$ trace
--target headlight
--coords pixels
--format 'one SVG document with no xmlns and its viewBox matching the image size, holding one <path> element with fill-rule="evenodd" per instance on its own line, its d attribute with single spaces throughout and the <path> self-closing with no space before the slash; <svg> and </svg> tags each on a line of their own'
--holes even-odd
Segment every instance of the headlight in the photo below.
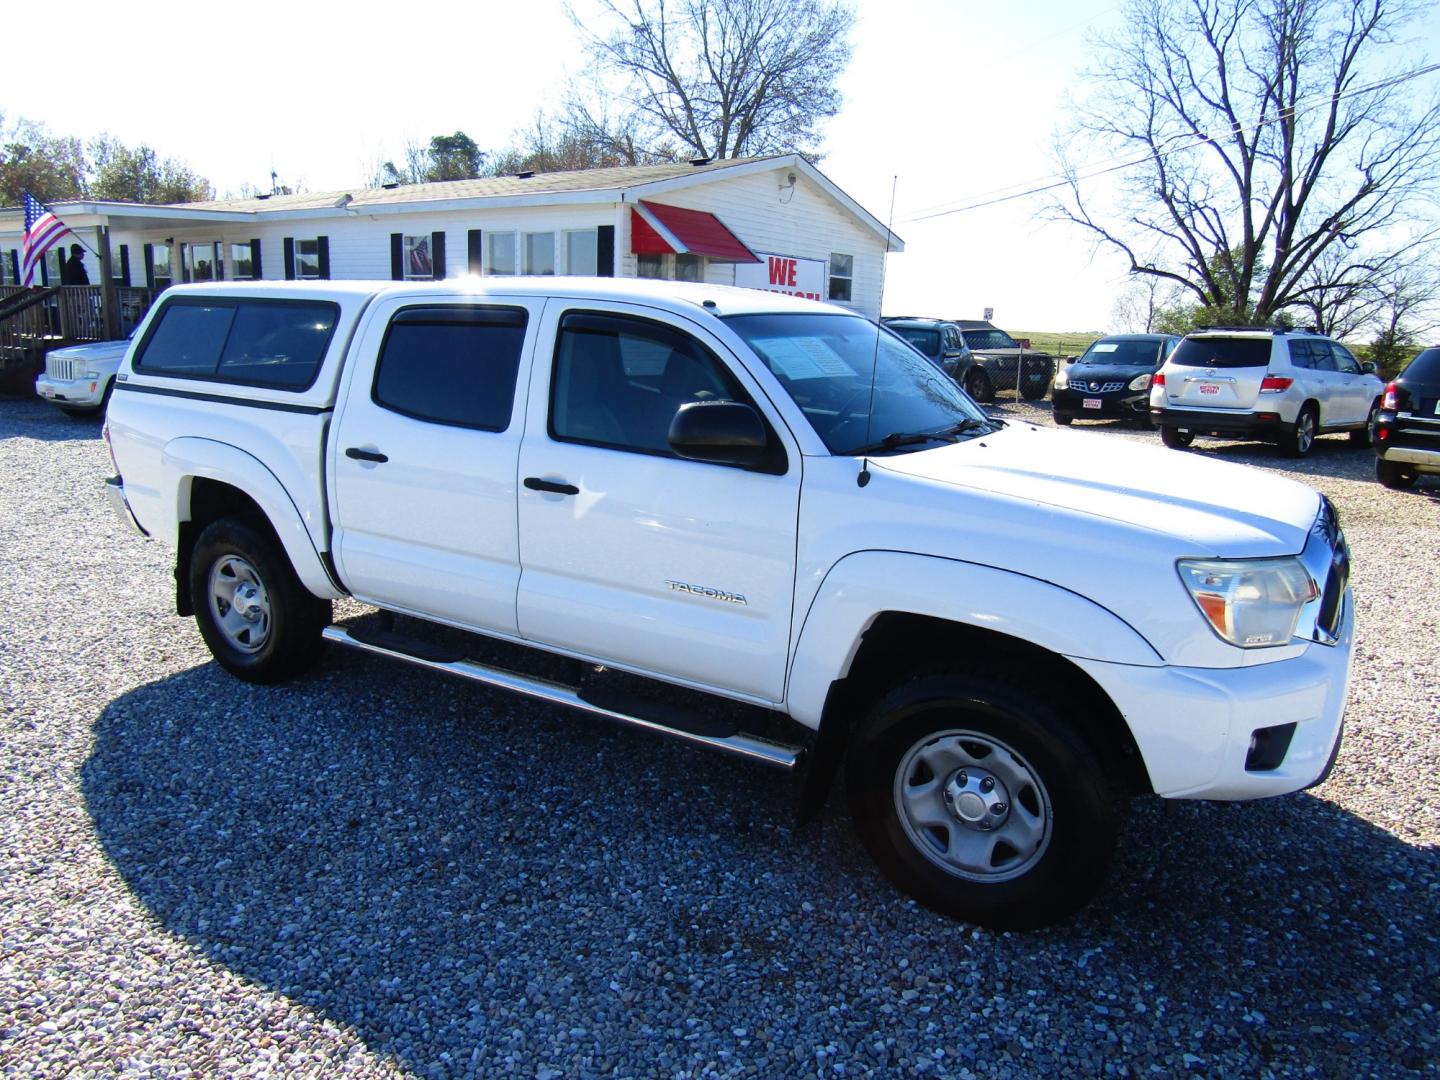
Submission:
<svg viewBox="0 0 1440 1080">
<path fill-rule="evenodd" d="M 1287 644 L 1293 635 L 1302 607 L 1319 595 L 1316 584 L 1296 557 L 1276 559 L 1232 560 L 1179 560 L 1178 567 L 1181 577 L 1200 610 L 1217 634 L 1230 643 L 1243 648 L 1271 647 Z"/>
<path fill-rule="evenodd" d="M 1139 375 L 1128 384 L 1129 391 L 1141 391 L 1146 390 L 1150 387 L 1152 378 L 1150 372 Z"/>
<path fill-rule="evenodd" d="M 1053 385 L 1055 389 L 1064 389 L 1068 388 L 1068 366 L 1061 366 L 1056 371 Z"/>
</svg>

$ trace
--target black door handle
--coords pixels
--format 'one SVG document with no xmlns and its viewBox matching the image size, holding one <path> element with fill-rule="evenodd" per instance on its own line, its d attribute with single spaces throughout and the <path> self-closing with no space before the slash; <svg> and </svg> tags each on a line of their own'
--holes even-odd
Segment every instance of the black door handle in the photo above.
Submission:
<svg viewBox="0 0 1440 1080">
<path fill-rule="evenodd" d="M 345 450 L 345 455 L 352 459 L 383 463 L 388 461 L 388 456 L 380 452 L 351 447 Z"/>
<path fill-rule="evenodd" d="M 544 480 L 536 477 L 526 477 L 523 482 L 525 487 L 532 490 L 542 491 L 568 495 L 575 495 L 579 494 L 579 488 L 567 483 Z"/>
</svg>

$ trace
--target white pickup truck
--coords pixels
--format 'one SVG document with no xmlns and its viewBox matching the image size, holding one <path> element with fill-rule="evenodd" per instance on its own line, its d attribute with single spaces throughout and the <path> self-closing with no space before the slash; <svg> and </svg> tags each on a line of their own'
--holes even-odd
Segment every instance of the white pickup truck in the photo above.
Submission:
<svg viewBox="0 0 1440 1080">
<path fill-rule="evenodd" d="M 1098 435 L 1051 431 L 988 416 L 921 354 L 851 311 L 765 293 L 704 285 L 552 278 L 413 283 L 234 284 L 172 288 L 145 320 L 118 375 L 106 428 L 116 471 L 109 494 L 124 519 L 176 548 L 177 611 L 194 617 L 215 659 L 240 678 L 269 683 L 306 669 L 328 641 L 497 686 L 789 769 L 805 767 L 801 812 L 813 812 L 842 766 L 855 825 L 878 863 L 900 888 L 939 911 L 998 928 L 1043 926 L 1081 907 L 1104 881 L 1127 796 L 1238 800 L 1294 792 L 1323 779 L 1337 755 L 1353 647 L 1348 552 L 1332 506 L 1312 489 L 1265 473 Z M 577 671 L 570 683 L 477 659 L 498 638 L 501 650 Z M 349 595 L 381 611 L 332 626 L 331 601 Z"/>
</svg>

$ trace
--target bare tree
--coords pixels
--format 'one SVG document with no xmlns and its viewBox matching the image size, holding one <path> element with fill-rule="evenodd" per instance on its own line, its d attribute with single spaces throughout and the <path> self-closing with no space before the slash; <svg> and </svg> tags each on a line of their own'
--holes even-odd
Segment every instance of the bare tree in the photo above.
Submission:
<svg viewBox="0 0 1440 1080">
<path fill-rule="evenodd" d="M 1136 274 L 1131 279 L 1116 301 L 1112 310 L 1112 322 L 1117 332 L 1148 333 L 1156 332 L 1157 319 L 1164 308 L 1175 306 L 1178 300 L 1175 287 L 1156 276 Z"/>
<path fill-rule="evenodd" d="M 1397 32 L 1416 10 L 1406 0 L 1128 0 L 1121 35 L 1101 42 L 1091 97 L 1076 110 L 1071 142 L 1105 149 L 1128 168 L 1116 206 L 1101 211 L 1085 169 L 1061 156 L 1070 186 L 1058 212 L 1127 256 L 1133 272 L 1175 282 L 1199 307 L 1238 322 L 1268 322 L 1287 307 L 1310 306 L 1326 267 L 1344 274 L 1348 262 L 1336 248 L 1366 255 L 1383 252 L 1398 228 L 1434 212 L 1440 176 L 1440 105 L 1422 63 L 1380 74 Z M 1418 93 L 1429 101 L 1416 110 L 1406 106 Z M 1165 263 L 1136 255 L 1154 248 Z"/>
<path fill-rule="evenodd" d="M 849 35 L 856 19 L 845 0 L 621 0 L 598 0 L 600 15 L 592 28 L 571 9 L 572 18 L 586 35 L 598 78 L 619 78 L 639 121 L 656 133 L 672 135 L 692 155 L 717 159 L 794 150 L 814 157 L 820 123 L 838 113 L 842 99 L 835 85 L 851 54 Z"/>
</svg>

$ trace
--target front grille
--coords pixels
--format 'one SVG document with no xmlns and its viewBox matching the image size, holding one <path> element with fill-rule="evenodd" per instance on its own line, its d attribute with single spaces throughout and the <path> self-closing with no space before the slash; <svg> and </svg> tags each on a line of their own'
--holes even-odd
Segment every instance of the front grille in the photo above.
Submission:
<svg viewBox="0 0 1440 1080">
<path fill-rule="evenodd" d="M 79 377 L 80 362 L 74 359 L 53 355 L 46 356 L 46 374 L 49 379 L 59 381 L 70 381 Z"/>
<path fill-rule="evenodd" d="M 1119 381 L 1111 382 L 1088 381 L 1080 380 L 1072 383 L 1072 388 L 1078 391 L 1093 393 L 1105 393 L 1119 391 L 1125 384 Z"/>
</svg>

